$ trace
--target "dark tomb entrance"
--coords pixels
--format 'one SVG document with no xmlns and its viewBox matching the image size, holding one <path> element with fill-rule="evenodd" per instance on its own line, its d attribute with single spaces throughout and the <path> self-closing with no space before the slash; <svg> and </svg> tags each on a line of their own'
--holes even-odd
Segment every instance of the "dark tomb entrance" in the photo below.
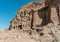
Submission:
<svg viewBox="0 0 60 42">
<path fill-rule="evenodd" d="M 52 22 L 53 23 L 50 18 L 51 12 L 51 8 L 50 10 L 49 6 L 46 6 L 45 8 L 38 10 L 38 14 L 41 19 L 42 17 L 42 21 L 41 26 L 47 25 L 47 24 Z"/>
</svg>

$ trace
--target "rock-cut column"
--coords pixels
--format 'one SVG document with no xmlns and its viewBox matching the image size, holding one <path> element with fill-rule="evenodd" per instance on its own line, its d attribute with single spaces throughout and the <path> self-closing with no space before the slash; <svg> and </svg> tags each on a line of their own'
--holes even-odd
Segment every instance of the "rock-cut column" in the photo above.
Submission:
<svg viewBox="0 0 60 42">
<path fill-rule="evenodd" d="M 56 8 L 52 7 L 51 10 L 51 19 L 54 24 L 59 24 L 58 14 Z"/>
</svg>

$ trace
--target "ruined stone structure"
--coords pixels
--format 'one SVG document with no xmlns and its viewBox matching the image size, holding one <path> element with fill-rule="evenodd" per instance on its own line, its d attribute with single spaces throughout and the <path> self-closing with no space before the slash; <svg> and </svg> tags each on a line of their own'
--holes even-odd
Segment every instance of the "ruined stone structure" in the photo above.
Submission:
<svg viewBox="0 0 60 42">
<path fill-rule="evenodd" d="M 55 5 L 59 3 L 56 3 L 56 1 L 55 0 L 53 0 L 52 4 L 50 5 L 50 3 L 49 3 L 50 1 L 47 2 L 47 0 L 46 0 L 46 4 L 42 2 L 32 2 L 24 6 L 17 12 L 16 17 L 11 21 L 11 24 L 9 29 L 20 29 L 20 30 L 22 29 L 22 30 L 30 30 L 37 27 L 41 27 L 41 26 L 47 25 L 48 23 L 54 23 L 57 24 L 57 25 L 60 24 L 59 22 L 60 22 L 60 18 L 59 18 L 60 17 L 60 12 L 59 12 L 60 7 L 59 7 L 59 9 L 57 8 L 58 6 L 60 6 L 60 5 Z M 54 2 L 55 1 L 55 4 L 53 4 Z M 56 7 L 57 6 L 57 7 Z"/>
<path fill-rule="evenodd" d="M 56 20 L 58 18 L 59 24 L 60 24 L 60 8 L 59 8 L 60 7 L 60 0 L 45 0 L 45 4 L 48 5 L 51 8 L 51 13 L 52 15 L 51 16 L 54 16 L 55 15 L 55 17 L 54 17 L 55 19 L 53 19 L 53 21 Z M 54 11 L 56 11 L 54 12 Z M 56 12 L 56 13 L 55 13 Z"/>
</svg>

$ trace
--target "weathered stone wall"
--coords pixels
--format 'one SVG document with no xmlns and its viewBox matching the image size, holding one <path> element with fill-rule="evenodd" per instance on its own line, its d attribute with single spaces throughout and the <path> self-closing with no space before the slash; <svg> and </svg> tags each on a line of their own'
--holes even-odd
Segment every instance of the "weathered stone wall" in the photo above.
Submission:
<svg viewBox="0 0 60 42">
<path fill-rule="evenodd" d="M 60 1 L 59 0 L 45 0 L 45 4 L 48 5 L 51 8 L 51 17 L 53 17 L 51 18 L 54 23 L 54 21 L 57 22 L 57 25 L 59 23 L 60 24 L 60 11 L 59 11 L 60 8 L 59 8 L 60 7 Z M 55 9 L 53 10 L 53 8 Z M 55 17 L 53 15 L 55 15 Z M 52 13 L 52 12 L 54 12 Z M 53 18 L 53 19 L 52 18 Z"/>
<path fill-rule="evenodd" d="M 38 12 L 36 13 L 36 11 L 37 11 L 42 8 L 45 7 L 44 3 L 40 3 L 38 2 L 36 3 L 34 2 L 34 3 L 29 3 L 28 5 L 26 5 L 20 9 L 17 13 L 16 17 L 15 17 L 15 19 L 12 20 L 11 22 L 10 28 L 22 28 L 23 30 L 30 30 L 32 28 L 32 26 L 35 26 L 35 25 L 40 25 L 41 23 L 40 21 L 42 20 L 40 18 L 38 18 Z M 37 21 L 35 19 L 37 19 Z M 40 6 L 40 7 L 39 7 Z M 36 15 L 35 14 L 36 14 Z M 39 19 L 40 19 L 40 20 Z M 35 22 L 34 21 L 35 21 Z M 38 21 L 39 21 L 39 22 Z M 40 22 L 40 23 L 39 23 Z M 20 26 L 20 27 L 19 27 Z"/>
<path fill-rule="evenodd" d="M 56 8 L 54 4 L 53 3 L 54 6 L 48 6 L 50 5 L 45 6 L 45 3 L 37 2 L 34 2 L 30 3 L 24 6 L 18 11 L 16 16 L 11 22 L 10 29 L 19 29 L 26 30 L 30 30 L 34 27 L 40 27 L 48 24 L 49 23 L 53 23 L 58 25 L 59 24 L 59 20 L 60 20 L 58 15 L 59 15 L 57 11 L 57 6 Z M 46 0 L 46 1 L 47 1 L 48 0 Z M 56 2 L 56 4 L 57 4 L 57 3 Z"/>
</svg>

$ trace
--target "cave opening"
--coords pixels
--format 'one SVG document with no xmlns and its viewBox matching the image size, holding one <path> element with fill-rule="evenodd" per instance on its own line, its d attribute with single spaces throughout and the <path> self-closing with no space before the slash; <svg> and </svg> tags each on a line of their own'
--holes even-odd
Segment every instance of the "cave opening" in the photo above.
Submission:
<svg viewBox="0 0 60 42">
<path fill-rule="evenodd" d="M 22 25 L 19 25 L 18 28 L 22 29 Z"/>
</svg>

